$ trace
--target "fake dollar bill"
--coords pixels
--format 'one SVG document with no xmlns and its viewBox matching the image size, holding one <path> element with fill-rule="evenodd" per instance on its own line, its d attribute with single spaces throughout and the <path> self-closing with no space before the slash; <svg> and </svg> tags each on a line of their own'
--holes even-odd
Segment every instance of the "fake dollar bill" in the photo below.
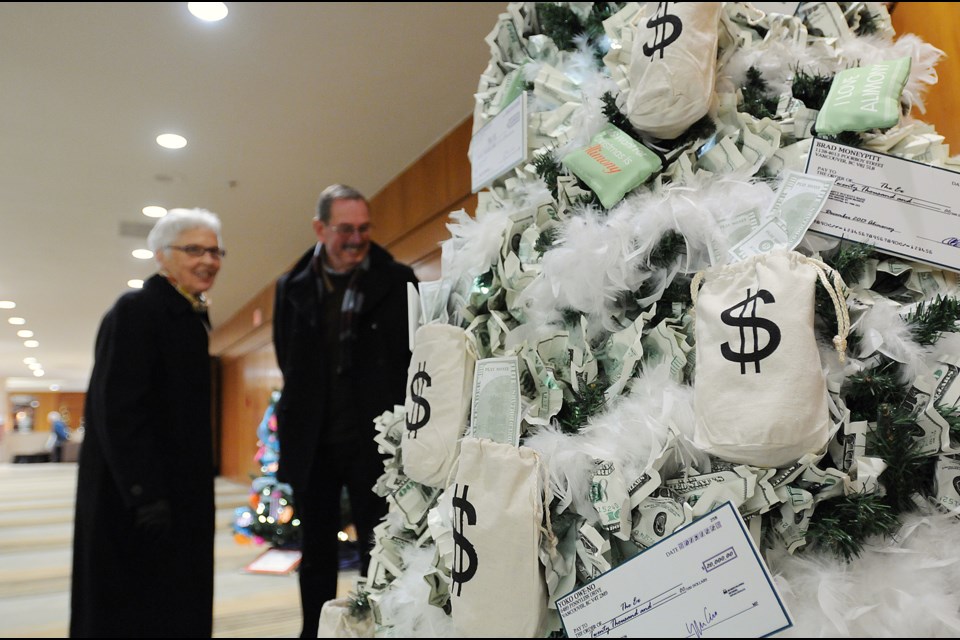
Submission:
<svg viewBox="0 0 960 640">
<path fill-rule="evenodd" d="M 471 410 L 471 436 L 479 438 L 485 438 L 501 443 L 519 446 L 521 413 L 519 367 L 517 355 L 501 357 L 479 359 L 475 365 L 473 400 Z"/>
</svg>

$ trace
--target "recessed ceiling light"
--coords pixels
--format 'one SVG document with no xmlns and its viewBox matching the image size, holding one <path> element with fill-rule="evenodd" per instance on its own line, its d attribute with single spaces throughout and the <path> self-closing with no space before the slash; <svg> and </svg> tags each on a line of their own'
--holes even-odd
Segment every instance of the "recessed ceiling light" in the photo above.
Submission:
<svg viewBox="0 0 960 640">
<path fill-rule="evenodd" d="M 142 212 L 145 216 L 155 218 L 160 218 L 166 215 L 167 209 L 163 207 L 154 205 L 145 206 L 142 210 Z"/>
<path fill-rule="evenodd" d="M 26 322 L 24 318 L 20 317 L 10 317 L 8 320 L 9 323 L 13 325 L 22 325 Z"/>
<path fill-rule="evenodd" d="M 23 359 L 24 363 L 29 365 L 37 362 L 37 359 L 34 357 L 27 357 Z"/>
<path fill-rule="evenodd" d="M 20 330 L 17 332 L 17 336 L 23 338 L 30 338 L 34 335 L 33 331 L 29 330 Z"/>
<path fill-rule="evenodd" d="M 46 374 L 43 370 L 39 369 L 38 370 L 34 370 L 33 375 L 36 377 L 41 377 Z"/>
<path fill-rule="evenodd" d="M 30 339 L 32 340 L 25 340 L 24 342 L 24 346 L 30 348 L 34 348 L 39 347 L 39 342 L 36 340 Z"/>
<path fill-rule="evenodd" d="M 153 257 L 153 252 L 147 249 L 137 249 L 132 252 L 133 257 L 143 260 L 149 259 Z"/>
<path fill-rule="evenodd" d="M 187 5 L 189 11 L 196 17 L 202 20 L 213 22 L 224 19 L 228 13 L 228 9 L 225 3 L 219 2 L 188 2 Z"/>
<path fill-rule="evenodd" d="M 184 137 L 177 134 L 168 133 L 157 136 L 156 141 L 160 146 L 170 149 L 179 149 L 184 147 L 187 145 L 187 141 Z"/>
<path fill-rule="evenodd" d="M 49 387 L 50 391 L 59 391 L 61 387 L 57 384 L 51 384 Z"/>
<path fill-rule="evenodd" d="M 12 309 L 16 307 L 16 303 L 12 301 L 4 300 L 0 302 L 0 309 Z"/>
<path fill-rule="evenodd" d="M 41 364 L 37 362 L 33 362 L 28 365 L 28 368 L 32 370 L 42 369 L 43 368 Z"/>
<path fill-rule="evenodd" d="M 141 289 L 144 284 L 143 280 L 139 279 L 132 279 L 127 281 L 127 286 L 134 289 Z"/>
</svg>

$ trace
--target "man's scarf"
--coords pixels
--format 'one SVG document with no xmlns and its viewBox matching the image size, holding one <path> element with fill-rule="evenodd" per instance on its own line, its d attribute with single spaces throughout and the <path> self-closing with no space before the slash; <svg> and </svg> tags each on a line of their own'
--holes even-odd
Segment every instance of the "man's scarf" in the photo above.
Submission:
<svg viewBox="0 0 960 640">
<path fill-rule="evenodd" d="M 339 344 L 340 348 L 338 373 L 348 370 L 352 367 L 353 345 L 357 337 L 356 326 L 357 318 L 362 308 L 364 295 L 358 287 L 363 275 L 369 270 L 369 253 L 360 264 L 350 272 L 350 277 L 344 294 L 340 312 Z M 313 256 L 313 271 L 322 275 L 323 287 L 320 296 L 333 292 L 334 286 L 328 275 L 328 270 L 325 265 L 325 248 Z"/>
</svg>

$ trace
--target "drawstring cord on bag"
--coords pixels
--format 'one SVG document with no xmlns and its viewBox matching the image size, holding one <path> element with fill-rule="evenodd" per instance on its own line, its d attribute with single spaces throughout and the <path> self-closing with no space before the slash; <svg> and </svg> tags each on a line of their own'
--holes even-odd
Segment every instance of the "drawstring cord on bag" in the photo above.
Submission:
<svg viewBox="0 0 960 640">
<path fill-rule="evenodd" d="M 847 287 L 839 273 L 820 260 L 815 258 L 803 256 L 803 259 L 816 269 L 820 280 L 830 297 L 834 305 L 837 317 L 837 333 L 833 339 L 833 344 L 838 354 L 839 363 L 844 363 L 850 326 L 849 312 L 845 302 Z M 833 276 L 832 284 L 827 275 L 828 270 Z"/>
</svg>

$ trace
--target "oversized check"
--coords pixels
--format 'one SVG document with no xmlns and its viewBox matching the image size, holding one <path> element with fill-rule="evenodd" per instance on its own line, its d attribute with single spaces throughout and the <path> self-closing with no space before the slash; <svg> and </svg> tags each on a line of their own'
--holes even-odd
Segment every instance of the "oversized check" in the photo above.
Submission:
<svg viewBox="0 0 960 640">
<path fill-rule="evenodd" d="M 909 160 L 814 138 L 807 162 L 806 173 L 835 179 L 835 184 L 822 211 L 812 224 L 809 230 L 827 235 L 872 245 L 880 251 L 960 272 L 960 173 Z"/>
<path fill-rule="evenodd" d="M 568 637 L 764 637 L 791 627 L 792 620 L 742 519 L 731 502 L 727 502 L 638 555 L 575 591 L 558 599 L 556 604 Z"/>
</svg>

